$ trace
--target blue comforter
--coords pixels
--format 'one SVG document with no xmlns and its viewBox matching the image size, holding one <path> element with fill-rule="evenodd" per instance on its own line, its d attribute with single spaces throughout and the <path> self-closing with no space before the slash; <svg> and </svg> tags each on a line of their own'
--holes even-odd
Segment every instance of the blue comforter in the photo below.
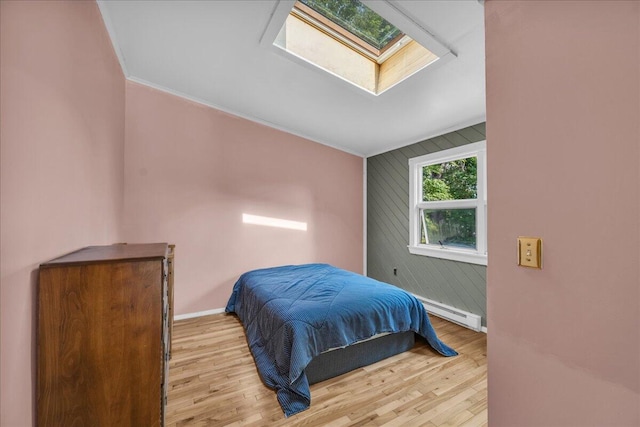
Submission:
<svg viewBox="0 0 640 427">
<path fill-rule="evenodd" d="M 422 303 L 410 294 L 394 286 L 325 264 L 294 265 L 256 270 L 243 274 L 236 283 L 226 308 L 226 312 L 235 312 L 243 324 L 259 372 L 266 385 L 276 390 L 278 399 L 285 414 L 289 416 L 308 408 L 310 404 L 310 389 L 304 370 L 313 357 L 329 349 L 346 346 L 380 333 L 413 331 L 424 337 L 433 348 L 443 355 L 452 356 L 458 354 L 438 339 Z"/>
</svg>

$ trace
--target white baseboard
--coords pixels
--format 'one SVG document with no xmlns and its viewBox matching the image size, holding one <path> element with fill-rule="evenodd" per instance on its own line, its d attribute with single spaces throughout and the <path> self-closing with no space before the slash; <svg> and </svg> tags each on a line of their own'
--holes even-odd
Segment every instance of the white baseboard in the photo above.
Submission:
<svg viewBox="0 0 640 427">
<path fill-rule="evenodd" d="M 413 295 L 421 301 L 429 313 L 477 331 L 487 333 L 487 327 L 481 326 L 481 317 L 472 313 L 468 313 L 440 303 L 415 295 Z M 210 310 L 184 314 L 174 316 L 174 320 L 181 320 L 216 314 L 220 314 L 225 312 L 225 308 L 219 308 Z"/>
<path fill-rule="evenodd" d="M 439 302 L 434 301 L 417 295 L 413 295 L 422 302 L 428 313 L 435 315 L 444 319 L 468 328 L 478 332 L 482 331 L 486 333 L 486 327 L 483 328 L 481 324 L 481 316 L 458 309 Z"/>
<path fill-rule="evenodd" d="M 210 315 L 216 314 L 220 314 L 225 312 L 225 308 L 217 308 L 219 309 L 214 309 L 205 311 L 176 315 L 174 316 L 174 320 L 181 320 L 193 318 Z"/>
</svg>

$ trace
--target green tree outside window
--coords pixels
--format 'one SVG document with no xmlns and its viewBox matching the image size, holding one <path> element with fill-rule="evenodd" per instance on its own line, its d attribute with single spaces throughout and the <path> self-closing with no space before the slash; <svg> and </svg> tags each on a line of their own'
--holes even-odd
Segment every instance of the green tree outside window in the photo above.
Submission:
<svg viewBox="0 0 640 427">
<path fill-rule="evenodd" d="M 423 167 L 423 201 L 461 200 L 477 198 L 477 157 L 471 157 Z M 426 243 L 428 235 L 430 244 L 440 244 L 444 247 L 448 245 L 461 247 L 476 248 L 476 214 L 475 209 L 435 209 L 433 210 L 423 210 L 424 226 L 422 232 L 422 244 Z"/>
</svg>

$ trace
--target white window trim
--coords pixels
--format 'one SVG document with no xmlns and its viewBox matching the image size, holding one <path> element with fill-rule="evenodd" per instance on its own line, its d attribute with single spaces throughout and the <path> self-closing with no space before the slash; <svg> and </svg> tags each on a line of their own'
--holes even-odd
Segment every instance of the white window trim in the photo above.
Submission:
<svg viewBox="0 0 640 427">
<path fill-rule="evenodd" d="M 486 175 L 486 141 L 478 142 L 409 159 L 410 179 L 410 237 L 408 249 L 411 254 L 433 257 L 481 265 L 487 265 L 487 225 L 486 210 L 487 206 Z M 422 167 L 470 157 L 477 156 L 477 199 L 469 200 L 436 201 L 422 202 Z M 442 209 L 451 207 L 460 208 L 476 208 L 476 244 L 477 250 L 472 250 L 423 244 L 421 242 L 420 209 Z"/>
</svg>

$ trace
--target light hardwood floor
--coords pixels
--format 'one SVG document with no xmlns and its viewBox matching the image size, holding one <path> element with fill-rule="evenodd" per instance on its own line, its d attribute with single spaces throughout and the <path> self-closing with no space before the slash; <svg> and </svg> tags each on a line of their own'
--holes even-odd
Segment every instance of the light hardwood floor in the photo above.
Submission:
<svg viewBox="0 0 640 427">
<path fill-rule="evenodd" d="M 458 356 L 446 359 L 435 352 L 422 340 L 418 341 L 413 349 L 371 365 L 311 386 L 311 408 L 286 419 L 273 392 L 262 384 L 245 338 L 243 327 L 235 315 L 219 314 L 175 322 L 171 364 L 170 365 L 166 426 L 370 426 L 487 426 L 486 336 L 432 316 L 432 322 L 440 338 L 459 352 Z"/>
</svg>

